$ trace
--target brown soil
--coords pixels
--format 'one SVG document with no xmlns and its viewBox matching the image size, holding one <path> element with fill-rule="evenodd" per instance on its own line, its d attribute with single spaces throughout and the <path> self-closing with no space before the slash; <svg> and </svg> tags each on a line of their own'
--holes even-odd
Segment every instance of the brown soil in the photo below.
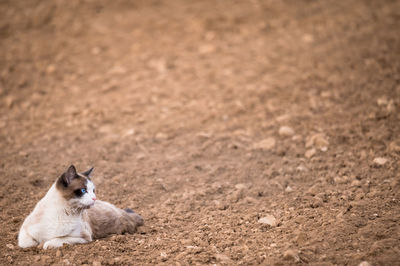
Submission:
<svg viewBox="0 0 400 266">
<path fill-rule="evenodd" d="M 258 1 L 187 1 L 179 0 L 157 1 L 43 1 L 5 0 L 0 2 L 0 187 L 1 229 L 0 264 L 177 264 L 272 264 L 357 265 L 363 261 L 376 265 L 400 265 L 400 253 L 400 1 L 338 1 L 334 0 Z M 58 250 L 19 249 L 16 240 L 20 224 L 54 181 L 72 162 L 81 170 L 94 166 L 98 198 L 133 209 L 145 218 L 145 224 L 138 234 L 107 237 L 86 245 L 66 246 Z M 272 226 L 260 223 L 259 219 L 271 215 L 277 219 Z"/>
</svg>

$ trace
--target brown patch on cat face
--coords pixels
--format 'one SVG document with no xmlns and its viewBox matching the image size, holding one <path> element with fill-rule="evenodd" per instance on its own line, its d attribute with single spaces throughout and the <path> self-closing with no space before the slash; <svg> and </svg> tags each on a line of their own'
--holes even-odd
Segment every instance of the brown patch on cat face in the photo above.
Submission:
<svg viewBox="0 0 400 266">
<path fill-rule="evenodd" d="M 66 200 L 68 200 L 78 197 L 75 193 L 76 190 L 83 189 L 81 188 L 87 189 L 87 188 L 88 177 L 85 176 L 77 173 L 75 168 L 72 164 L 65 173 L 63 173 L 57 181 L 56 186 L 57 189 Z"/>
<path fill-rule="evenodd" d="M 86 184 L 88 179 L 86 177 L 78 176 L 77 177 L 73 179 L 67 187 L 64 185 L 60 177 L 57 181 L 56 187 L 64 198 L 67 200 L 69 200 L 77 197 L 75 193 L 75 191 L 83 188 L 85 189 L 87 188 Z"/>
</svg>

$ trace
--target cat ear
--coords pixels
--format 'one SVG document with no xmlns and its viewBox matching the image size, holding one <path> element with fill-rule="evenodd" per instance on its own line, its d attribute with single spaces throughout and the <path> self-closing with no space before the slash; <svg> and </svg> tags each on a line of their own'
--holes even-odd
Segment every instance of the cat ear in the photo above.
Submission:
<svg viewBox="0 0 400 266">
<path fill-rule="evenodd" d="M 83 175 L 89 177 L 89 178 L 92 177 L 91 174 L 94 169 L 94 167 L 91 167 L 90 169 L 82 173 Z"/>
<path fill-rule="evenodd" d="M 77 174 L 76 169 L 74 165 L 70 165 L 68 169 L 61 177 L 63 181 L 63 183 L 67 186 L 71 183 L 72 179 L 76 177 Z"/>
</svg>

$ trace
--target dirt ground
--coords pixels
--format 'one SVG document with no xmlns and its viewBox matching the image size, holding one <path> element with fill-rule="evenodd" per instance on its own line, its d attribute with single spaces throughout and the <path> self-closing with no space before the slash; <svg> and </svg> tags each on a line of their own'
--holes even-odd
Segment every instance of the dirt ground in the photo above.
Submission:
<svg viewBox="0 0 400 266">
<path fill-rule="evenodd" d="M 185 265 L 194 264 L 241 265 L 262 264 L 359 265 L 400 265 L 400 1 L 338 1 L 334 0 L 240 1 L 127 0 L 45 1 L 4 0 L 0 2 L 0 217 L 0 264 L 39 265 L 93 265 L 146 264 Z M 23 220 L 56 179 L 72 163 L 82 171 L 94 165 L 97 197 L 123 207 L 129 207 L 144 216 L 145 224 L 135 235 L 112 236 L 85 245 L 65 246 L 58 250 L 18 249 L 16 238 Z"/>
</svg>

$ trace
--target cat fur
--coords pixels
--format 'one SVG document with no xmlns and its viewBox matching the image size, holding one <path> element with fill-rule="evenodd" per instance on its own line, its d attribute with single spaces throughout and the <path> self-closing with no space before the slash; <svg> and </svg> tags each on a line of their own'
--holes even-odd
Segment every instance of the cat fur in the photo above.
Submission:
<svg viewBox="0 0 400 266">
<path fill-rule="evenodd" d="M 95 192 L 95 187 L 91 179 L 91 173 L 93 168 L 83 173 L 77 173 L 75 168 L 72 164 L 65 173 L 61 175 L 51 187 L 47 193 L 36 205 L 34 209 L 25 220 L 22 225 L 18 237 L 18 245 L 22 248 L 41 246 L 45 249 L 61 247 L 64 244 L 79 244 L 91 242 L 95 239 L 102 238 L 111 234 L 134 233 L 137 229 L 137 227 L 143 225 L 143 218 L 129 209 L 123 210 L 109 203 L 96 199 Z M 75 193 L 83 188 L 87 191 L 80 196 Z"/>
</svg>

